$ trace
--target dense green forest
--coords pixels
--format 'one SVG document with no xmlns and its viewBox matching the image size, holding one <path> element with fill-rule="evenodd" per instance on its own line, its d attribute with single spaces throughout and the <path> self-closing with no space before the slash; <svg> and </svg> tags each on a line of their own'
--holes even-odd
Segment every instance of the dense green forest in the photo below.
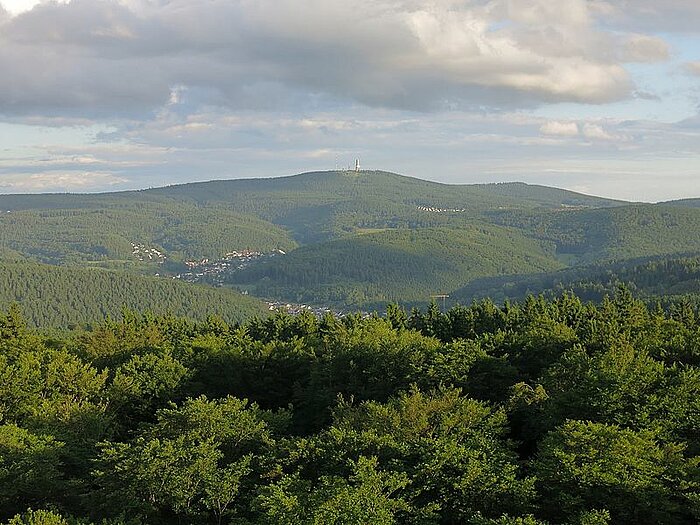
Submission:
<svg viewBox="0 0 700 525">
<path fill-rule="evenodd" d="M 700 251 L 700 237 L 694 234 L 700 230 L 700 209 L 680 206 L 641 205 L 628 206 L 603 209 L 540 211 L 494 211 L 493 218 L 496 223 L 520 229 L 536 238 L 556 243 L 558 254 L 567 262 L 588 264 L 604 261 L 617 261 L 634 258 Z"/>
<path fill-rule="evenodd" d="M 192 258 L 217 258 L 232 250 L 251 249 L 270 251 L 277 248 L 289 249 L 297 245 L 283 229 L 267 222 L 220 207 L 200 207 L 183 203 L 157 204 L 135 202 L 127 204 L 110 203 L 104 208 L 23 210 L 0 214 L 0 246 L 40 262 L 65 265 L 88 262 L 137 262 L 133 255 L 133 243 L 156 249 L 175 261 Z"/>
<path fill-rule="evenodd" d="M 40 261 L 54 263 L 129 259 L 132 242 L 146 244 L 162 250 L 173 259 L 204 257 L 215 258 L 233 250 L 250 249 L 262 251 L 293 248 L 298 240 L 303 243 L 315 242 L 353 233 L 362 228 L 415 228 L 465 224 L 489 211 L 507 208 L 555 208 L 562 205 L 614 206 L 620 203 L 555 189 L 521 185 L 444 185 L 384 172 L 328 172 L 308 173 L 291 177 L 195 183 L 149 190 L 88 195 L 0 195 L 0 247 L 14 250 Z M 457 213 L 433 213 L 419 210 L 419 206 L 463 210 Z"/>
<path fill-rule="evenodd" d="M 275 258 L 262 257 L 241 270 L 237 267 L 207 282 L 224 283 L 267 299 L 302 302 L 342 309 L 372 309 L 394 300 L 406 305 L 426 304 L 432 294 L 448 293 L 467 303 L 487 284 L 503 282 L 502 276 L 522 275 L 506 282 L 529 283 L 526 291 L 538 292 L 554 286 L 534 286 L 552 271 L 569 268 L 573 275 L 588 277 L 591 265 L 603 268 L 651 257 L 673 258 L 700 250 L 700 208 L 693 199 L 657 205 L 626 203 L 553 188 L 517 183 L 466 185 L 441 184 L 381 171 L 330 171 L 275 178 L 203 182 L 138 191 L 95 194 L 0 195 L 0 261 L 23 260 L 66 266 L 102 267 L 136 274 L 172 277 L 186 272 L 185 261 L 219 260 L 232 251 L 287 252 Z M 499 298 L 512 294 L 506 288 L 490 294 Z"/>
<path fill-rule="evenodd" d="M 162 279 L 100 269 L 56 267 L 34 263 L 0 262 L 0 309 L 16 303 L 21 305 L 23 313 L 31 326 L 65 328 L 72 325 L 82 325 L 100 322 L 107 317 L 118 318 L 124 308 L 164 315 L 187 316 L 200 321 L 215 313 L 230 322 L 239 322 L 266 311 L 266 307 L 260 300 L 244 296 L 232 290 L 192 285 L 170 279 Z"/>
<path fill-rule="evenodd" d="M 216 317 L 201 321 L 125 313 L 125 318 L 56 337 L 27 329 L 16 308 L 0 316 L 0 522 L 16 525 L 137 524 L 331 524 L 620 525 L 697 524 L 700 514 L 700 313 L 685 302 L 666 309 L 648 307 L 623 288 L 596 306 L 568 294 L 553 300 L 532 298 L 499 306 L 488 300 L 442 312 L 436 307 L 409 313 L 392 304 L 384 317 L 280 315 L 231 326 Z"/>
<path fill-rule="evenodd" d="M 291 301 L 341 305 L 367 309 L 382 308 L 388 301 L 428 302 L 431 294 L 452 290 L 476 278 L 487 276 L 553 270 L 564 266 L 554 258 L 555 244 L 528 239 L 517 231 L 482 224 L 459 229 L 437 228 L 411 229 L 397 229 L 378 231 L 300 248 L 285 257 L 277 258 L 231 275 L 230 282 L 239 285 L 250 285 L 251 293 L 266 297 L 280 297 Z"/>
<path fill-rule="evenodd" d="M 575 267 L 548 273 L 493 277 L 474 280 L 468 285 L 452 293 L 450 299 L 454 303 L 468 303 L 475 299 L 490 298 L 497 301 L 512 300 L 521 300 L 531 294 L 542 294 L 548 297 L 555 297 L 566 291 L 572 291 L 585 300 L 600 301 L 607 295 L 612 295 L 619 286 L 623 285 L 633 292 L 635 296 L 651 303 L 659 301 L 666 302 L 675 299 L 700 302 L 700 254 L 690 254 L 682 257 L 632 259 L 616 263 Z"/>
</svg>

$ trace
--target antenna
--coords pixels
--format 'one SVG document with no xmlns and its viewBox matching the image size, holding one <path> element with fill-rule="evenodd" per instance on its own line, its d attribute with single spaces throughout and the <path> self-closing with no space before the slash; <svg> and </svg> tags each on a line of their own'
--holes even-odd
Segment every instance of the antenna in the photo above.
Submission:
<svg viewBox="0 0 700 525">
<path fill-rule="evenodd" d="M 360 167 L 360 163 L 359 159 L 356 159 L 355 162 L 355 172 L 359 172 L 361 168 Z"/>
<path fill-rule="evenodd" d="M 432 300 L 433 299 L 442 299 L 443 307 L 443 311 L 445 310 L 446 304 L 446 299 L 450 297 L 448 294 L 435 294 L 430 296 Z"/>
</svg>

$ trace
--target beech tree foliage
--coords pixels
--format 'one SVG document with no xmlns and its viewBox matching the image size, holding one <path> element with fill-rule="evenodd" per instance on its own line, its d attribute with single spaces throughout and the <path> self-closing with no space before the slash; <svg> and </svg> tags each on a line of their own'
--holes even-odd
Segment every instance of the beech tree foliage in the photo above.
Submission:
<svg viewBox="0 0 700 525">
<path fill-rule="evenodd" d="M 531 297 L 520 303 L 480 302 L 442 312 L 436 307 L 408 312 L 391 304 L 386 316 L 276 315 L 233 326 L 216 317 L 201 321 L 126 312 L 122 319 L 58 334 L 29 329 L 16 308 L 0 316 L 0 523 L 16 525 L 324 524 L 511 525 L 696 524 L 700 518 L 700 317 L 691 304 L 668 310 L 647 306 L 624 289 L 598 304 L 585 303 L 571 294 L 549 300 Z"/>
</svg>

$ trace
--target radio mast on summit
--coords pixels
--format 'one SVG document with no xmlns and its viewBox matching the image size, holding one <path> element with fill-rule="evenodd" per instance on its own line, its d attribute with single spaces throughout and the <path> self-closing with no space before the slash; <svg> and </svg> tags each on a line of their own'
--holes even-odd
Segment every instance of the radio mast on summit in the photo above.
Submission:
<svg viewBox="0 0 700 525">
<path fill-rule="evenodd" d="M 359 172 L 361 170 L 360 166 L 360 162 L 359 159 L 356 159 L 355 162 L 355 172 Z"/>
</svg>

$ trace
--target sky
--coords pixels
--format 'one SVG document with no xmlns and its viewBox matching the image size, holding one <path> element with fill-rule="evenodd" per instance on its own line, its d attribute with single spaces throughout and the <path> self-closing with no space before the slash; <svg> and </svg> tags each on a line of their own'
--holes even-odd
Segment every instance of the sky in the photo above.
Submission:
<svg viewBox="0 0 700 525">
<path fill-rule="evenodd" d="M 115 191 L 206 180 L 277 176 L 349 166 L 358 157 L 365 169 L 380 169 L 444 183 L 524 181 L 626 200 L 651 202 L 700 196 L 700 0 L 307 0 L 83 0 L 61 1 L 0 0 L 0 193 Z"/>
</svg>

